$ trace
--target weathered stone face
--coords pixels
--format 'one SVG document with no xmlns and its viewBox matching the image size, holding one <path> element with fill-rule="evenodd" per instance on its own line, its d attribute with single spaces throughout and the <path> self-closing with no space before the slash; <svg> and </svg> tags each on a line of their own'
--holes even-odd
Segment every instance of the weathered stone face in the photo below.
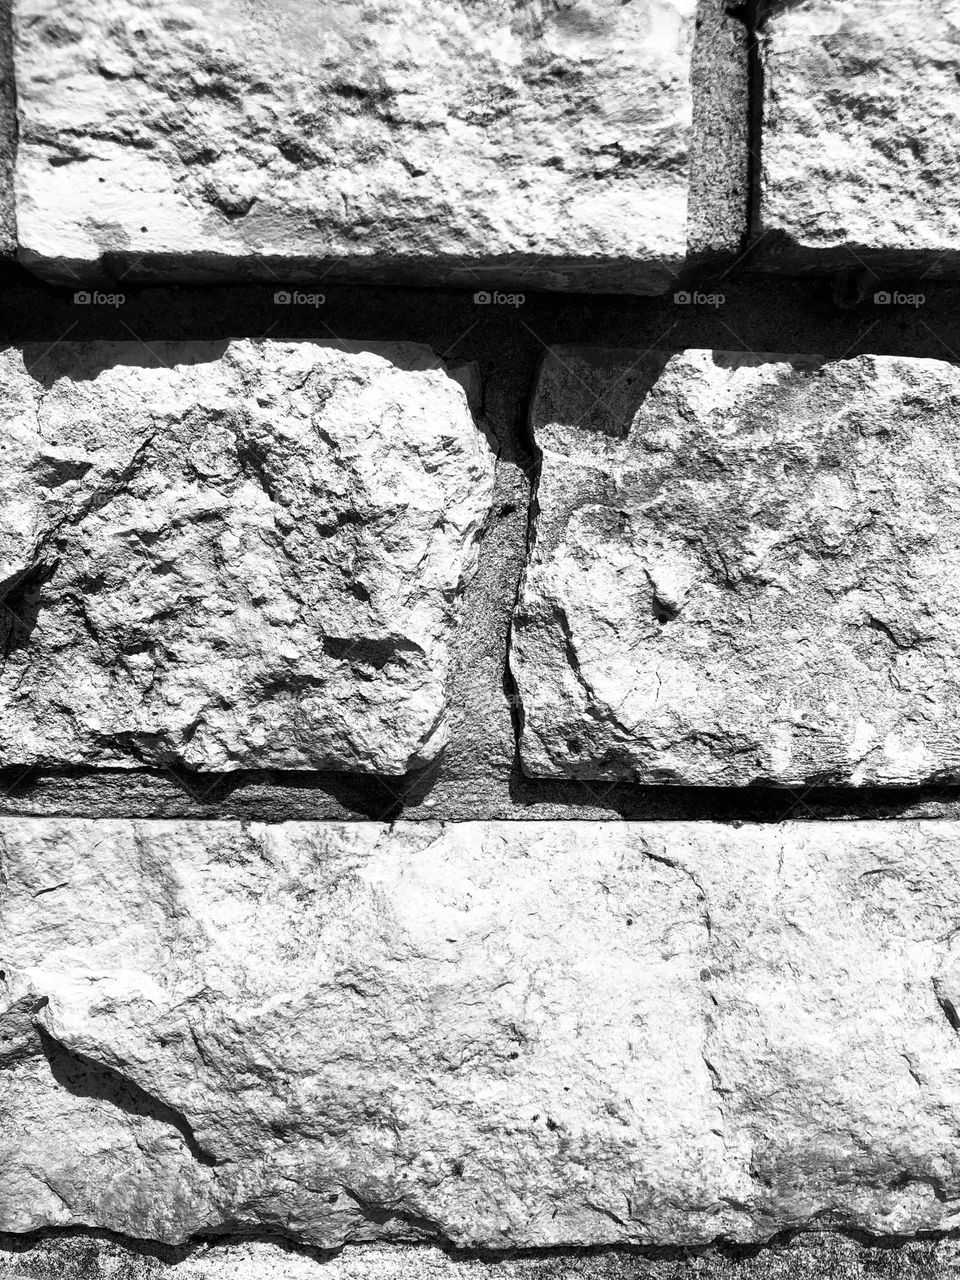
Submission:
<svg viewBox="0 0 960 1280">
<path fill-rule="evenodd" d="M 328 1246 L 355 1239 L 426 1238 L 483 1247 L 761 1239 L 818 1220 L 885 1234 L 954 1227 L 960 1184 L 957 1150 L 957 913 L 960 908 L 960 829 L 954 824 L 860 823 L 727 827 L 704 823 L 335 824 L 6 822 L 0 823 L 2 1018 L 0 1230 L 81 1223 L 173 1242 L 201 1230 L 266 1228 Z"/>
<path fill-rule="evenodd" d="M 18 0 L 16 60 L 21 126 L 17 181 L 21 250 L 26 263 L 55 280 L 123 264 L 129 280 L 162 268 L 182 277 L 307 275 L 334 259 L 347 274 L 478 284 L 521 277 L 526 286 L 661 292 L 685 255 L 694 0 L 586 0 L 573 6 L 397 0 L 359 7 L 350 0 L 288 0 L 265 7 L 232 0 L 190 7 L 161 0 Z"/>
<path fill-rule="evenodd" d="M 960 102 L 956 74 L 960 42 L 960 15 L 951 0 L 912 4 L 892 0 L 804 0 L 770 6 L 762 25 L 761 48 L 764 82 L 759 213 L 758 263 L 790 270 L 838 266 L 857 268 L 865 259 L 875 267 L 922 267 L 955 276 L 960 265 L 960 178 L 956 155 L 960 134 Z"/>
<path fill-rule="evenodd" d="M 811 357 L 755 356 L 693 350 L 672 356 L 560 349 L 544 362 L 533 410 L 533 430 L 543 452 L 535 543 L 515 617 L 510 659 L 523 707 L 522 763 L 529 775 L 739 785 L 753 782 L 913 783 L 956 774 L 960 764 L 957 653 L 960 648 L 960 371 L 937 360 L 868 356 L 832 362 Z"/>
<path fill-rule="evenodd" d="M 493 455 L 469 413 L 466 390 L 426 348 L 408 344 L 237 341 L 228 343 L 62 344 L 53 351 L 8 349 L 3 355 L 3 442 L 0 448 L 0 575 L 6 607 L 0 618 L 5 658 L 0 678 L 0 764 L 59 762 L 128 765 L 174 761 L 198 769 L 323 768 L 399 773 L 434 756 L 446 740 L 445 682 L 459 595 L 476 562 L 475 542 L 492 492 Z"/>
</svg>

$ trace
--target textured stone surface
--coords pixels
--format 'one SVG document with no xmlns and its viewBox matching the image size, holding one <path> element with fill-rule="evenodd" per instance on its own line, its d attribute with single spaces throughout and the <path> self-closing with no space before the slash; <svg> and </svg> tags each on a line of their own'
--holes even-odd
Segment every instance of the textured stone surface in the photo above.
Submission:
<svg viewBox="0 0 960 1280">
<path fill-rule="evenodd" d="M 855 266 L 864 259 L 874 267 L 921 267 L 955 275 L 960 267 L 960 94 L 956 74 L 960 49 L 960 11 L 952 0 L 926 0 L 917 4 L 894 0 L 803 0 L 769 6 L 762 26 L 761 49 L 764 83 L 758 232 L 766 232 L 757 249 L 763 265 L 793 270 L 819 266 Z"/>
<path fill-rule="evenodd" d="M 469 1247 L 764 1240 L 776 1231 L 817 1222 L 887 1234 L 956 1227 L 960 1187 L 958 1063 L 960 827 L 952 823 L 864 823 L 726 827 L 707 824 L 258 824 L 0 823 L 3 892 L 0 947 L 3 975 L 0 1230 L 83 1223 L 174 1243 L 202 1230 L 275 1229 L 320 1246 L 380 1238 L 435 1239 Z"/>
<path fill-rule="evenodd" d="M 749 230 L 750 154 L 749 125 L 750 115 L 749 32 L 740 12 L 719 0 L 699 0 L 692 68 L 694 92 L 688 209 L 688 247 L 691 263 L 702 269 L 741 252 Z"/>
<path fill-rule="evenodd" d="M 959 775 L 957 654 L 960 650 L 960 370 L 942 361 L 863 356 L 841 361 L 690 350 L 674 356 L 563 348 L 545 359 L 532 412 L 534 435 L 543 452 L 534 547 L 514 621 L 511 664 L 523 705 L 522 762 L 526 773 L 542 776 L 743 785 L 755 780 L 852 784 L 909 783 Z"/>
<path fill-rule="evenodd" d="M 3 439 L 0 443 L 0 577 L 6 607 L 0 615 L 0 762 L 9 765 L 43 761 L 124 765 L 176 762 L 201 770 L 252 767 L 349 769 L 397 774 L 436 755 L 446 741 L 446 682 L 461 587 L 476 563 L 476 541 L 492 492 L 493 456 L 468 409 L 469 369 L 454 377 L 425 346 L 243 341 L 229 343 L 61 344 L 52 351 L 8 348 L 2 355 Z"/>
<path fill-rule="evenodd" d="M 286 0 L 267 9 L 232 0 L 194 7 L 161 0 L 18 0 L 16 30 L 20 133 L 17 192 L 23 261 L 56 280 L 122 266 L 130 279 L 160 269 L 182 276 L 309 274 L 334 261 L 349 274 L 371 269 L 378 279 L 454 280 L 476 289 L 480 280 L 522 279 L 526 285 L 661 292 L 684 256 L 695 0 L 586 0 L 574 7 L 524 3 L 507 10 L 493 0 L 453 8 L 442 0 L 390 0 L 360 9 L 350 1 Z"/>
</svg>

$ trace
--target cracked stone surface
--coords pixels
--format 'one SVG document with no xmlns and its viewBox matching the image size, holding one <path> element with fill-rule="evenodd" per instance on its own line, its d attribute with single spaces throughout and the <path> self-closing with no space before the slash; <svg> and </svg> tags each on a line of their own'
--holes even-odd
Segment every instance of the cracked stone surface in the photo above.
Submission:
<svg viewBox="0 0 960 1280">
<path fill-rule="evenodd" d="M 308 0 L 284 0 L 265 8 L 234 0 L 192 6 L 161 0 L 17 0 L 15 34 L 20 136 L 16 177 L 22 260 L 48 278 L 66 280 L 123 267 L 129 280 L 159 272 L 185 277 L 307 275 L 334 261 L 346 274 L 478 285 L 522 276 L 527 287 L 661 292 L 685 256 L 693 41 L 696 0 L 585 0 L 574 7 L 525 3 L 506 8 L 493 0 L 452 7 L 441 0 L 385 0 L 360 8 L 350 0 L 335 0 L 319 8 Z"/>
<path fill-rule="evenodd" d="M 931 0 L 918 6 L 895 0 L 802 0 L 772 6 L 762 24 L 760 45 L 764 77 L 760 188 L 758 259 L 764 268 L 861 267 L 865 259 L 874 268 L 928 268 L 931 274 L 957 275 L 960 268 L 960 172 L 956 148 L 960 135 L 960 94 L 956 73 L 960 40 L 960 11 L 953 0 Z"/>
<path fill-rule="evenodd" d="M 461 593 L 476 564 L 476 543 L 492 494 L 494 455 L 469 411 L 476 378 L 470 369 L 450 370 L 418 344 L 242 341 L 213 343 L 98 343 L 8 348 L 0 356 L 0 598 L 0 764 L 62 763 L 130 766 L 161 763 L 221 771 L 248 767 L 403 772 L 436 756 L 447 739 L 446 684 Z"/>
<path fill-rule="evenodd" d="M 198 1232 L 282 1228 L 287 1237 L 330 1248 L 346 1241 L 431 1240 L 469 1247 L 752 1241 L 816 1223 L 891 1235 L 957 1227 L 960 1190 L 958 1049 L 960 828 L 957 823 L 812 823 L 732 827 L 706 823 L 262 824 L 2 820 L 1 824 L 0 1005 L 0 1231 L 83 1224 L 173 1243 Z"/>
<path fill-rule="evenodd" d="M 939 360 L 868 356 L 844 360 L 692 350 L 676 354 L 561 348 L 544 360 L 532 412 L 533 433 L 542 452 L 534 542 L 514 620 L 510 661 L 522 704 L 521 759 L 529 776 L 732 785 L 753 783 L 913 784 L 959 774 L 957 653 L 960 647 L 960 369 Z"/>
</svg>

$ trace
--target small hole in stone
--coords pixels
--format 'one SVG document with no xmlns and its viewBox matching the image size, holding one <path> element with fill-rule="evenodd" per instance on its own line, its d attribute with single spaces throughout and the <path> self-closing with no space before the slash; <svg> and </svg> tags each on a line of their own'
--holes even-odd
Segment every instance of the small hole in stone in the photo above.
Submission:
<svg viewBox="0 0 960 1280">
<path fill-rule="evenodd" d="M 660 625 L 664 625 L 668 622 L 675 620 L 680 611 L 677 607 L 665 602 L 654 593 L 651 602 L 651 614 Z"/>
<path fill-rule="evenodd" d="M 634 923 L 633 918 L 628 917 L 627 919 L 626 917 L 626 924 L 631 927 L 633 923 Z"/>
<path fill-rule="evenodd" d="M 579 753 L 582 749 L 582 743 L 577 737 L 572 737 L 567 740 L 567 748 L 570 753 Z"/>
</svg>

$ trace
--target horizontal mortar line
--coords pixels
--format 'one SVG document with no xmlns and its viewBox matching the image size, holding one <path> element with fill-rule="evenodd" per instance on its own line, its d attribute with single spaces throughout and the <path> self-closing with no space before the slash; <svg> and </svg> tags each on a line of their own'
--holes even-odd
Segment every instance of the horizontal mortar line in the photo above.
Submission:
<svg viewBox="0 0 960 1280">
<path fill-rule="evenodd" d="M 411 313 L 423 322 L 469 317 L 483 321 L 482 330 L 523 330 L 518 318 L 534 313 L 541 324 L 555 312 L 567 333 L 582 315 L 585 330 L 594 335 L 598 311 L 611 324 L 645 314 L 669 313 L 682 329 L 699 327 L 716 319 L 712 306 L 677 306 L 672 294 L 693 287 L 724 294 L 727 303 L 755 311 L 755 320 L 773 333 L 783 321 L 786 301 L 809 309 L 813 335 L 841 323 L 852 332 L 868 317 L 884 319 L 894 331 L 904 315 L 913 316 L 911 307 L 874 304 L 871 295 L 853 307 L 832 306 L 825 319 L 823 308 L 835 280 L 850 273 L 847 268 L 804 275 L 781 275 L 752 270 L 722 273 L 718 269 L 689 266 L 664 294 L 648 295 L 529 290 L 522 307 L 476 307 L 469 289 L 358 283 L 325 284 L 325 303 L 318 308 L 278 306 L 270 300 L 274 285 L 235 281 L 193 285 L 172 281 L 124 287 L 122 305 L 76 305 L 71 298 L 74 290 L 45 284 L 19 269 L 0 271 L 0 330 L 7 340 L 28 341 L 59 338 L 65 317 L 78 323 L 72 341 L 131 340 L 122 323 L 123 316 L 137 315 L 137 334 L 146 340 L 216 341 L 231 337 L 261 338 L 265 316 L 278 323 L 271 336 L 331 339 L 324 318 L 336 318 L 337 337 L 356 342 L 369 336 L 352 328 L 354 311 L 362 324 L 399 341 L 411 330 Z M 876 289 L 924 295 L 926 312 L 935 312 L 939 301 L 948 320 L 955 316 L 960 281 L 907 274 L 885 274 Z M 903 344 L 903 334 L 891 334 Z"/>
<path fill-rule="evenodd" d="M 24 764 L 0 767 L 0 793 L 21 778 L 24 786 L 44 781 L 155 779 L 175 786 L 181 779 L 184 787 L 202 791 L 219 784 L 268 785 L 285 788 L 314 787 L 320 785 L 366 787 L 379 785 L 396 792 L 417 787 L 461 785 L 512 783 L 526 788 L 575 789 L 611 792 L 615 787 L 646 796 L 691 794 L 699 796 L 796 797 L 799 791 L 806 798 L 854 796 L 907 797 L 928 793 L 960 795 L 960 779 L 932 778 L 928 781 L 912 783 L 875 783 L 857 786 L 826 782 L 758 783 L 742 785 L 641 782 L 625 778 L 571 778 L 498 773 L 444 774 L 432 769 L 405 775 L 398 775 L 331 770 L 288 770 L 265 767 L 227 771 L 175 771 L 175 767 Z"/>
<path fill-rule="evenodd" d="M 825 1226 L 823 1230 L 797 1231 L 790 1228 L 774 1234 L 761 1243 L 741 1244 L 719 1238 L 705 1245 L 569 1244 L 536 1247 L 486 1248 L 458 1248 L 441 1240 L 412 1242 L 382 1240 L 349 1242 L 335 1249 L 309 1245 L 282 1233 L 232 1231 L 221 1233 L 198 1233 L 180 1245 L 168 1245 L 155 1240 L 127 1235 L 106 1228 L 73 1226 L 40 1228 L 22 1233 L 0 1232 L 0 1257 L 47 1243 L 98 1241 L 106 1245 L 118 1246 L 136 1255 L 147 1254 L 167 1264 L 181 1263 L 200 1251 L 209 1260 L 213 1251 L 251 1244 L 282 1246 L 283 1251 L 322 1262 L 356 1252 L 384 1251 L 413 1259 L 419 1254 L 440 1252 L 453 1262 L 557 1261 L 566 1258 L 633 1258 L 652 1261 L 679 1262 L 718 1254 L 731 1262 L 754 1259 L 760 1254 L 777 1251 L 783 1257 L 785 1248 L 803 1241 L 845 1240 L 864 1248 L 882 1249 L 885 1254 L 918 1241 L 931 1245 L 960 1241 L 960 1228 L 923 1232 L 912 1235 L 890 1233 L 879 1236 L 855 1229 Z"/>
<path fill-rule="evenodd" d="M 428 787 L 417 780 L 385 779 L 370 775 L 299 772 L 294 776 L 265 772 L 191 776 L 182 783 L 168 771 L 80 768 L 41 771 L 0 771 L 0 816 L 115 817 L 178 821 L 206 816 L 216 820 L 281 821 L 287 820 L 456 822 L 483 821 L 550 822 L 564 820 L 566 807 L 573 819 L 591 821 L 614 820 L 746 823 L 823 820 L 914 820 L 928 816 L 904 811 L 930 805 L 960 809 L 960 783 L 936 783 L 864 788 L 759 785 L 748 787 L 700 787 L 676 784 L 607 783 L 487 777 L 441 779 Z M 492 789 L 477 798 L 477 787 Z M 585 819 L 580 810 L 592 810 Z"/>
</svg>

